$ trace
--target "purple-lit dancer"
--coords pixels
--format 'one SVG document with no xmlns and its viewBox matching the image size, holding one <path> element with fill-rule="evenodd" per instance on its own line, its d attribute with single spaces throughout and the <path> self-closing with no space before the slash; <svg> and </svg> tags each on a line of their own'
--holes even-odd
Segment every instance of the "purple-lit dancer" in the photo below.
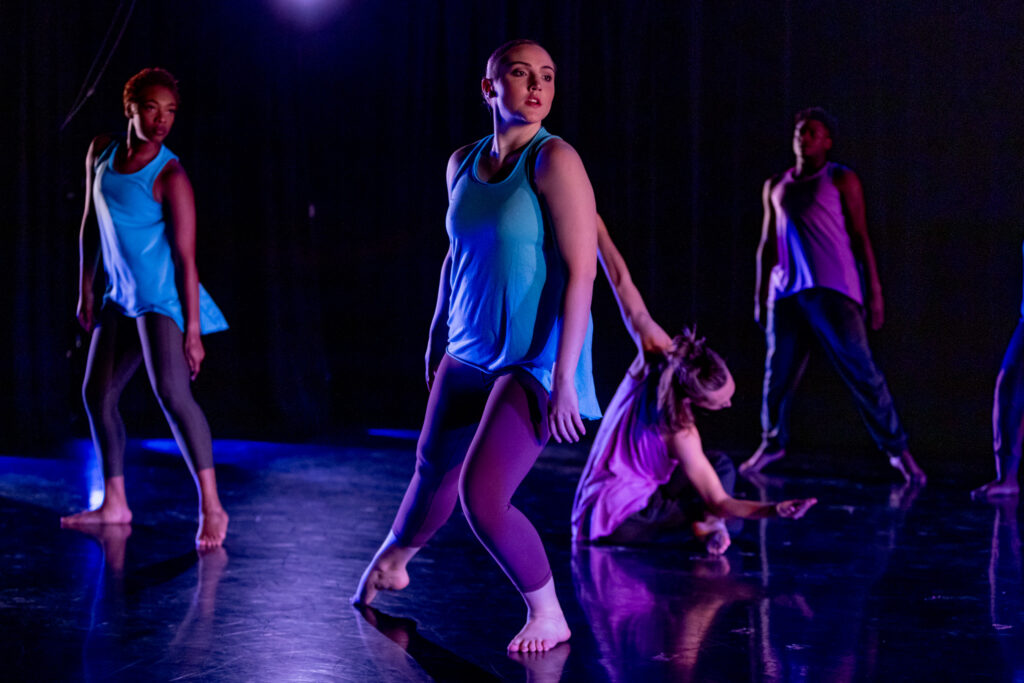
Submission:
<svg viewBox="0 0 1024 683">
<path fill-rule="evenodd" d="M 690 331 L 682 333 L 667 352 L 648 354 L 646 363 L 633 364 L 607 408 L 576 491 L 571 520 L 573 539 L 582 542 L 628 543 L 653 540 L 660 533 L 688 526 L 713 556 L 723 553 L 731 543 L 724 518 L 802 517 L 817 499 L 790 500 L 779 503 L 748 502 L 731 497 L 735 471 L 731 461 L 722 453 L 705 454 L 694 418 L 694 410 L 716 411 L 729 407 L 736 386 L 723 360 Z"/>
<path fill-rule="evenodd" d="M 526 624 L 507 646 L 510 651 L 546 651 L 571 636 L 559 603 L 546 554 L 536 530 L 510 499 L 550 438 L 575 443 L 585 431 L 581 418 L 600 416 L 590 369 L 590 307 L 596 267 L 597 227 L 593 191 L 580 158 L 570 145 L 546 132 L 541 124 L 551 109 L 557 68 L 546 50 L 533 41 L 519 40 L 503 44 L 490 57 L 480 86 L 492 117 L 493 135 L 455 151 L 448 163 L 449 206 L 446 223 L 451 246 L 442 266 L 437 305 L 427 345 L 427 379 L 430 395 L 417 449 L 417 466 L 388 536 L 364 572 L 352 602 L 368 605 L 380 589 L 402 589 L 410 582 L 405 565 L 448 519 L 458 499 L 474 533 L 522 594 L 528 609 Z"/>
<path fill-rule="evenodd" d="M 129 524 L 133 517 L 126 498 L 124 474 L 125 429 L 116 405 L 125 386 L 143 362 L 154 390 L 199 491 L 199 526 L 195 543 L 202 551 L 223 544 L 229 519 L 218 498 L 209 425 L 192 395 L 189 381 L 197 376 L 205 354 L 200 334 L 227 328 L 220 311 L 199 284 L 195 258 L 196 226 L 193 190 L 181 163 L 163 143 L 173 125 L 179 101 L 176 79 L 164 69 L 144 69 L 126 83 L 122 99 L 129 129 L 125 138 L 103 135 L 95 137 L 87 153 L 85 206 L 80 235 L 80 284 L 77 317 L 82 327 L 92 335 L 82 393 L 96 449 L 103 463 L 105 491 L 100 507 L 60 519 L 63 527 L 82 527 L 100 524 Z M 101 309 L 97 312 L 92 289 L 101 255 L 107 282 Z"/>
<path fill-rule="evenodd" d="M 850 391 L 873 440 L 907 481 L 924 483 L 927 478 L 907 449 L 907 440 L 884 377 L 876 365 L 868 345 L 865 317 L 872 330 L 881 329 L 884 311 L 881 285 L 867 228 L 861 183 L 853 171 L 826 158 L 833 143 L 834 119 L 818 106 L 797 113 L 793 141 L 796 162 L 794 167 L 767 180 L 763 190 L 764 220 L 757 256 L 755 319 L 765 325 L 767 348 L 762 409 L 762 441 L 757 451 L 739 467 L 740 473 L 755 472 L 785 455 L 789 434 L 789 414 L 795 390 L 805 369 L 811 345 L 817 343 Z M 863 288 L 857 264 L 862 266 L 866 282 Z"/>
<path fill-rule="evenodd" d="M 1024 300 L 1022 300 L 1021 315 L 1004 355 L 996 381 L 993 406 L 993 445 L 995 456 L 996 479 L 973 491 L 972 495 L 979 497 L 1017 495 L 1019 491 L 1018 476 L 1024 437 Z"/>
</svg>

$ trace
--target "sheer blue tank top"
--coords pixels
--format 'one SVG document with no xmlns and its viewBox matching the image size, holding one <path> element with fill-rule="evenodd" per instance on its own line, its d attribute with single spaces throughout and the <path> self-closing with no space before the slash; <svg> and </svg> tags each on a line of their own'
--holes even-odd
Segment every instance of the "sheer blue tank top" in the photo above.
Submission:
<svg viewBox="0 0 1024 683">
<path fill-rule="evenodd" d="M 518 367 L 532 374 L 550 393 L 561 327 L 561 309 L 566 280 L 566 267 L 558 252 L 550 220 L 531 183 L 533 167 L 539 147 L 552 136 L 542 127 L 520 156 L 508 177 L 490 184 L 479 179 L 476 171 L 481 154 L 491 147 L 492 135 L 477 142 L 454 176 L 446 222 L 452 256 L 447 353 L 459 361 L 493 374 Z M 582 417 L 598 419 L 601 414 L 594 387 L 591 356 L 593 324 L 590 320 L 574 378 Z"/>
<path fill-rule="evenodd" d="M 114 169 L 113 159 L 120 142 L 112 142 L 102 153 L 94 166 L 93 201 L 100 232 L 103 263 L 107 281 L 103 304 L 115 304 L 126 316 L 137 317 L 153 311 L 171 318 L 184 333 L 184 320 L 175 277 L 175 270 L 162 207 L 153 197 L 153 184 L 168 162 L 179 158 L 163 145 L 156 157 L 141 169 L 133 173 L 120 173 Z M 228 325 L 223 315 L 204 288 L 200 285 L 200 321 L 203 334 L 227 329 Z"/>
</svg>

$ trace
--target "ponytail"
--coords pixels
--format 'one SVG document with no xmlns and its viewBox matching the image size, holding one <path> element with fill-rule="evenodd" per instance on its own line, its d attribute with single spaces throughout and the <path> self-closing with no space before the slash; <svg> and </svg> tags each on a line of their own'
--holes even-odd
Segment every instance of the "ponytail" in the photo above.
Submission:
<svg viewBox="0 0 1024 683">
<path fill-rule="evenodd" d="M 702 399 L 708 394 L 724 386 L 728 378 L 728 370 L 723 359 L 706 345 L 706 339 L 697 337 L 695 329 L 686 329 L 673 339 L 673 346 L 653 367 L 648 381 L 656 384 L 655 401 L 657 420 L 662 430 L 670 433 L 691 427 L 694 421 L 690 403 Z"/>
</svg>

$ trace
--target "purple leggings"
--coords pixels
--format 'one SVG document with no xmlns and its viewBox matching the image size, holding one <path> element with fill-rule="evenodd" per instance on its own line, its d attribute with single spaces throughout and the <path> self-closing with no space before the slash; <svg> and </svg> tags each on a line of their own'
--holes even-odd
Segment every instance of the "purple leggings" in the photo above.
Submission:
<svg viewBox="0 0 1024 683">
<path fill-rule="evenodd" d="M 551 570 L 540 537 L 525 515 L 511 504 L 511 497 L 534 464 L 549 437 L 547 422 L 548 393 L 536 379 L 522 370 L 496 376 L 479 370 L 445 355 L 433 383 L 418 444 L 416 468 L 392 527 L 401 546 L 422 547 L 452 514 L 457 497 L 473 532 L 522 593 L 538 590 L 551 579 Z"/>
</svg>

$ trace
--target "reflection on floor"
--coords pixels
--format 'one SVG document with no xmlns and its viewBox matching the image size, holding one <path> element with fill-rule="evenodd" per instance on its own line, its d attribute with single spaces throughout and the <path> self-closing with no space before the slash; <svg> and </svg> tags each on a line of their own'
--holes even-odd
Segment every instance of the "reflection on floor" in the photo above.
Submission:
<svg viewBox="0 0 1024 683">
<path fill-rule="evenodd" d="M 809 477 L 763 478 L 742 484 L 741 494 L 754 498 L 818 496 L 820 503 L 803 521 L 746 523 L 724 558 L 709 559 L 683 537 L 644 547 L 573 548 L 568 539 L 568 510 L 584 453 L 550 447 L 525 483 L 518 504 L 532 517 L 544 538 L 574 637 L 547 655 L 509 657 L 502 649 L 524 617 L 518 597 L 458 514 L 411 565 L 412 585 L 400 594 L 382 596 L 371 609 L 355 610 L 347 602 L 362 569 L 387 530 L 413 465 L 411 442 L 378 437 L 329 446 L 220 441 L 216 445 L 221 492 L 233 520 L 225 549 L 199 556 L 192 549 L 196 507 L 186 470 L 167 442 L 136 442 L 126 475 L 136 523 L 131 527 L 108 527 L 91 534 L 59 529 L 58 516 L 95 501 L 101 482 L 88 444 L 77 443 L 50 458 L 0 457 L 0 670 L 4 679 L 64 680 L 337 681 L 765 681 L 1024 680 L 1024 600 L 1018 502 L 972 503 L 964 487 L 931 484 L 925 490 Z"/>
</svg>

